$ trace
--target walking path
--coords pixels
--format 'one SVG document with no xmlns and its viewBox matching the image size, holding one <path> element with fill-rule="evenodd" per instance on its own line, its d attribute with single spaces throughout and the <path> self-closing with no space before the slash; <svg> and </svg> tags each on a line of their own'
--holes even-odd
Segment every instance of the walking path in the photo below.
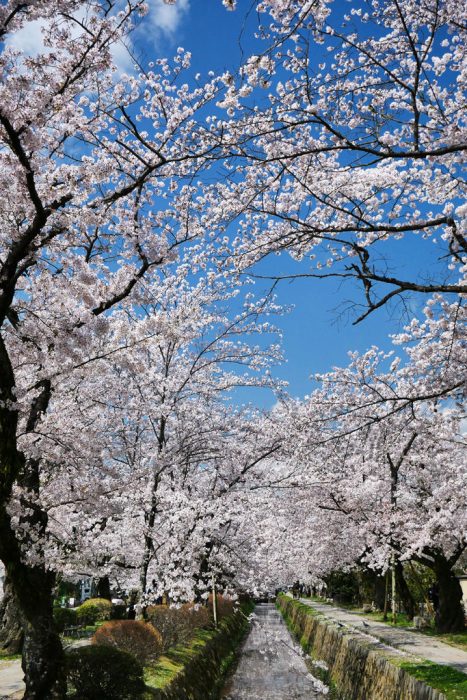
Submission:
<svg viewBox="0 0 467 700">
<path fill-rule="evenodd" d="M 223 700 L 316 700 L 326 697 L 319 690 L 320 682 L 313 678 L 308 671 L 303 658 L 294 648 L 294 644 L 280 614 L 273 604 L 261 604 L 255 607 L 255 618 L 252 628 L 244 645 L 238 666 L 233 676 L 224 689 L 222 696 Z"/>
<path fill-rule="evenodd" d="M 353 613 L 341 608 L 330 605 L 302 599 L 301 602 L 310 606 L 327 617 L 336 620 L 340 623 L 361 633 L 368 633 L 395 648 L 420 658 L 428 660 L 438 664 L 451 666 L 457 670 L 467 674 L 467 652 L 456 648 L 439 641 L 435 638 L 400 628 L 396 628 L 373 620 L 357 613 Z"/>
<path fill-rule="evenodd" d="M 20 659 L 12 660 L 0 660 L 0 700 L 21 700 L 24 694 L 25 686 L 23 679 L 23 673 Z M 67 646 L 75 647 L 88 645 L 90 641 L 86 639 L 77 641 Z"/>
<path fill-rule="evenodd" d="M 0 660 L 0 700 L 21 698 L 24 692 L 23 673 L 21 667 L 21 660 Z"/>
</svg>

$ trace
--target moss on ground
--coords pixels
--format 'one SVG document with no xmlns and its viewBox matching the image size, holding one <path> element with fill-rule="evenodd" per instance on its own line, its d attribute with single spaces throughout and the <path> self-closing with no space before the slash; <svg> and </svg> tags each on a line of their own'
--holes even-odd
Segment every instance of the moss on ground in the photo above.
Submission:
<svg viewBox="0 0 467 700">
<path fill-rule="evenodd" d="M 0 653 L 0 661 L 10 661 L 21 660 L 21 654 L 4 654 Z"/>
<path fill-rule="evenodd" d="M 413 677 L 440 691 L 446 696 L 446 700 L 466 700 L 467 696 L 467 675 L 448 666 L 441 665 L 426 661 L 421 663 L 415 663 L 403 662 L 398 665 Z"/>
</svg>

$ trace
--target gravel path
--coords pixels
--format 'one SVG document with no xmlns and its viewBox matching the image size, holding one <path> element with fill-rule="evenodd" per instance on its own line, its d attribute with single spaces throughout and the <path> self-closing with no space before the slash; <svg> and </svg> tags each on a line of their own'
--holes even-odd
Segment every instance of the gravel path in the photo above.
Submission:
<svg viewBox="0 0 467 700">
<path fill-rule="evenodd" d="M 467 674 L 467 652 L 439 641 L 435 638 L 401 628 L 394 628 L 388 625 L 373 620 L 357 613 L 353 613 L 341 608 L 304 599 L 300 602 L 307 604 L 324 615 L 360 632 L 371 634 L 391 646 L 415 656 L 442 665 L 447 665 Z"/>
<path fill-rule="evenodd" d="M 317 690 L 316 681 L 310 674 L 301 655 L 295 650 L 295 646 L 280 614 L 273 604 L 261 604 L 255 607 L 255 621 L 244 645 L 238 666 L 233 676 L 227 684 L 222 695 L 223 700 L 316 700 L 326 697 Z"/>
</svg>

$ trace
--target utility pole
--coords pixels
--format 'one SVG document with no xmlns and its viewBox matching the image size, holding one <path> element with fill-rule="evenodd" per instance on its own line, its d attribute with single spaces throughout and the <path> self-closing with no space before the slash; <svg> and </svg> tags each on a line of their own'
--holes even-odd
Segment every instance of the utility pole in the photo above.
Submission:
<svg viewBox="0 0 467 700">
<path fill-rule="evenodd" d="M 215 575 L 213 571 L 212 573 L 212 584 L 213 606 L 213 611 L 214 625 L 217 629 L 217 596 L 216 592 Z"/>
</svg>

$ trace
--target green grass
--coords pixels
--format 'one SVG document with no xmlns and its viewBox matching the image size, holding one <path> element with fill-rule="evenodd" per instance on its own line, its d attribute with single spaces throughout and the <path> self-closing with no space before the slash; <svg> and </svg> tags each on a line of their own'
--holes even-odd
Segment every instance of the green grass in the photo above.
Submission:
<svg viewBox="0 0 467 700">
<path fill-rule="evenodd" d="M 447 700 L 465 700 L 467 697 L 467 675 L 448 666 L 440 665 L 426 661 L 418 664 L 416 663 L 403 662 L 398 665 L 413 677 L 442 692 L 445 696 Z"/>
<path fill-rule="evenodd" d="M 4 654 L 0 653 L 0 661 L 11 661 L 18 660 L 22 659 L 21 654 L 8 655 L 10 654 Z"/>
<path fill-rule="evenodd" d="M 145 667 L 144 672 L 144 680 L 147 687 L 155 689 L 163 689 L 183 668 L 183 664 L 176 663 L 170 659 L 162 655 L 157 661 L 157 667 Z"/>
<path fill-rule="evenodd" d="M 155 690 L 163 690 L 173 682 L 178 674 L 183 672 L 186 666 L 197 657 L 201 658 L 206 651 L 209 643 L 216 639 L 223 629 L 228 629 L 231 622 L 230 618 L 224 618 L 220 623 L 217 629 L 211 628 L 197 628 L 191 640 L 171 648 L 152 665 L 145 668 L 144 673 L 144 678 L 148 691 Z M 247 628 L 245 624 L 243 629 L 237 631 L 232 639 L 234 647 L 222 658 L 218 671 L 217 683 L 221 685 L 229 669 L 235 661 L 238 647 Z M 242 604 L 241 609 L 245 617 L 245 622 L 248 615 L 254 609 L 254 604 L 250 602 Z"/>
</svg>

